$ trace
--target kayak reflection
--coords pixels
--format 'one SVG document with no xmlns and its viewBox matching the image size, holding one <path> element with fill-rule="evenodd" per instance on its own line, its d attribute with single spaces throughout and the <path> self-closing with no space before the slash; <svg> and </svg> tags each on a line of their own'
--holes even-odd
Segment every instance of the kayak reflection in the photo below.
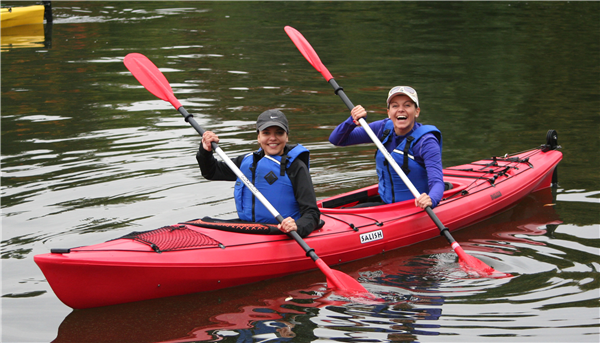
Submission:
<svg viewBox="0 0 600 343">
<path fill-rule="evenodd" d="M 52 23 L 46 24 L 46 25 L 39 23 L 40 24 L 35 24 L 12 27 L 1 29 L 1 50 L 6 51 L 10 49 L 21 48 L 43 48 L 47 49 L 51 48 L 52 42 Z"/>
</svg>

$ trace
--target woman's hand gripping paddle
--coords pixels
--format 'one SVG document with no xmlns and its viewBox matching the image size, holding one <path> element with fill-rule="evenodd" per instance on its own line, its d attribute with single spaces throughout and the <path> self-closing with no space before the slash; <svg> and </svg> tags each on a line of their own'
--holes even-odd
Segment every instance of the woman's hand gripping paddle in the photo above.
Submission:
<svg viewBox="0 0 600 343">
<path fill-rule="evenodd" d="M 177 99 L 174 94 L 169 83 L 165 77 L 155 65 L 144 55 L 137 53 L 129 53 L 124 60 L 124 64 L 138 81 L 149 91 L 160 99 L 170 102 L 184 117 L 201 136 L 205 132 L 185 109 Z M 288 233 L 304 250 L 309 257 L 311 257 L 318 267 L 325 275 L 327 279 L 327 283 L 330 288 L 341 291 L 350 295 L 357 295 L 366 294 L 373 297 L 359 282 L 348 275 L 339 271 L 330 269 L 328 265 L 322 260 L 317 255 L 295 231 Z M 215 142 L 212 142 L 212 148 L 230 168 L 244 183 L 280 223 L 285 219 L 278 212 L 248 179 Z"/>
<path fill-rule="evenodd" d="M 468 272 L 475 272 L 480 275 L 484 276 L 499 277 L 510 277 L 511 275 L 497 271 L 480 260 L 467 254 L 451 235 L 448 228 L 443 225 L 432 209 L 428 206 L 425 210 L 439 229 L 442 235 L 447 239 L 451 246 L 458 256 L 461 267 Z M 290 26 L 286 26 L 285 31 L 302 54 L 316 70 L 320 72 L 327 82 L 331 84 L 337 94 L 351 111 L 355 107 L 324 65 L 311 45 L 300 32 Z M 409 188 L 414 196 L 418 198 L 420 194 L 371 129 L 364 119 L 360 117 L 359 122 L 380 151 L 389 163 Z"/>
</svg>

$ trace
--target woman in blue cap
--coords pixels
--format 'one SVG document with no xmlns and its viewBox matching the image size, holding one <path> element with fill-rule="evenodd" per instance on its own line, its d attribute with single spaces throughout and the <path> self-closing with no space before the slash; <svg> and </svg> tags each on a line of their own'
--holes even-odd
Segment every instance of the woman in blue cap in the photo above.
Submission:
<svg viewBox="0 0 600 343">
<path fill-rule="evenodd" d="M 289 135 L 289 128 L 287 119 L 281 111 L 272 109 L 266 111 L 259 115 L 256 125 L 258 135 L 257 140 L 260 146 L 258 151 L 239 156 L 232 160 L 260 192 L 284 218 L 283 222 L 278 225 L 279 229 L 284 232 L 297 231 L 301 237 L 306 237 L 316 228 L 320 220 L 320 213 L 317 206 L 315 193 L 309 171 L 309 151 L 300 144 L 288 145 Z M 254 195 L 247 187 L 224 162 L 218 161 L 214 158 L 211 143 L 219 143 L 219 138 L 214 132 L 206 131 L 203 135 L 199 150 L 196 157 L 203 176 L 209 180 L 217 180 L 236 181 L 234 194 L 238 215 L 243 221 L 277 224 L 278 222 L 263 204 L 256 199 Z"/>
<path fill-rule="evenodd" d="M 422 208 L 436 206 L 442 198 L 444 188 L 441 153 L 442 147 L 442 138 L 441 133 L 435 126 L 422 124 L 417 122 L 420 112 L 420 108 L 417 93 L 412 87 L 404 86 L 396 86 L 389 91 L 387 101 L 387 110 L 388 118 L 370 123 L 369 126 L 381 141 L 386 149 L 402 169 L 420 193 L 419 197 L 415 199 L 415 205 Z M 376 165 L 379 182 L 379 194 L 383 202 L 387 204 L 415 198 L 409 189 L 388 163 L 381 152 L 377 150 L 376 157 Z M 359 105 L 352 109 L 350 117 L 334 129 L 329 138 L 330 142 L 337 146 L 345 146 L 372 142 L 365 130 L 357 124 L 359 119 L 367 117 L 367 111 Z"/>
</svg>

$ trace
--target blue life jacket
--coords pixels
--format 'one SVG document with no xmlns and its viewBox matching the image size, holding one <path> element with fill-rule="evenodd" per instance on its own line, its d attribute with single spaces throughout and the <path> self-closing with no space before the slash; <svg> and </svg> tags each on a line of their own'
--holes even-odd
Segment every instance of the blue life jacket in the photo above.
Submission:
<svg viewBox="0 0 600 343">
<path fill-rule="evenodd" d="M 429 193 L 428 179 L 426 170 L 424 165 L 415 161 L 414 156 L 413 147 L 420 138 L 427 133 L 434 133 L 438 139 L 441 150 L 442 144 L 442 138 L 441 133 L 434 125 L 421 125 L 403 140 L 390 154 L 411 181 L 420 194 L 425 193 Z M 388 204 L 415 198 L 408 187 L 385 158 L 385 156 L 378 150 L 376 153 L 376 167 L 379 180 L 379 194 L 383 202 Z M 394 129 L 394 125 L 392 120 L 387 119 L 383 131 L 382 143 L 385 144 L 390 138 Z"/>
<path fill-rule="evenodd" d="M 291 217 L 296 221 L 302 216 L 296 199 L 291 181 L 287 174 L 286 170 L 296 158 L 301 158 L 309 168 L 309 151 L 298 143 L 282 156 L 275 156 L 265 155 L 261 158 L 257 152 L 246 155 L 239 168 L 246 177 L 284 218 Z M 239 218 L 245 221 L 265 223 L 278 224 L 277 220 L 261 202 L 254 195 L 250 189 L 238 178 L 235 186 L 234 195 Z"/>
</svg>

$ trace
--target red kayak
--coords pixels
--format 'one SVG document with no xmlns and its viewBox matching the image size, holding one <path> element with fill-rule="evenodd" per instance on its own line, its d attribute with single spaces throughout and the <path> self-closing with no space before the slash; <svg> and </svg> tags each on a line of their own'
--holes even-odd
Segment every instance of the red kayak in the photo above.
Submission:
<svg viewBox="0 0 600 343">
<path fill-rule="evenodd" d="M 213 222 L 205 219 L 188 221 L 154 230 L 138 232 L 100 244 L 68 249 L 53 249 L 51 253 L 36 255 L 34 259 L 59 299 L 72 308 L 81 309 L 220 289 L 315 269 L 315 264 L 295 242 L 286 235 L 261 233 L 273 232 L 272 228 L 261 224 L 233 224 L 229 222 Z M 451 231 L 473 224 L 511 207 L 531 193 L 550 186 L 556 182 L 556 168 L 562 157 L 556 142 L 556 131 L 550 130 L 545 145 L 521 153 L 486 159 L 467 164 L 444 169 L 444 180 L 448 186 L 443 199 L 433 211 Z M 360 203 L 371 201 L 377 197 L 377 184 L 318 201 L 324 224 L 305 239 L 325 263 L 334 265 L 360 259 L 436 237 L 441 233 L 426 212 L 416 207 L 413 200 L 374 207 L 352 208 Z"/>
</svg>

